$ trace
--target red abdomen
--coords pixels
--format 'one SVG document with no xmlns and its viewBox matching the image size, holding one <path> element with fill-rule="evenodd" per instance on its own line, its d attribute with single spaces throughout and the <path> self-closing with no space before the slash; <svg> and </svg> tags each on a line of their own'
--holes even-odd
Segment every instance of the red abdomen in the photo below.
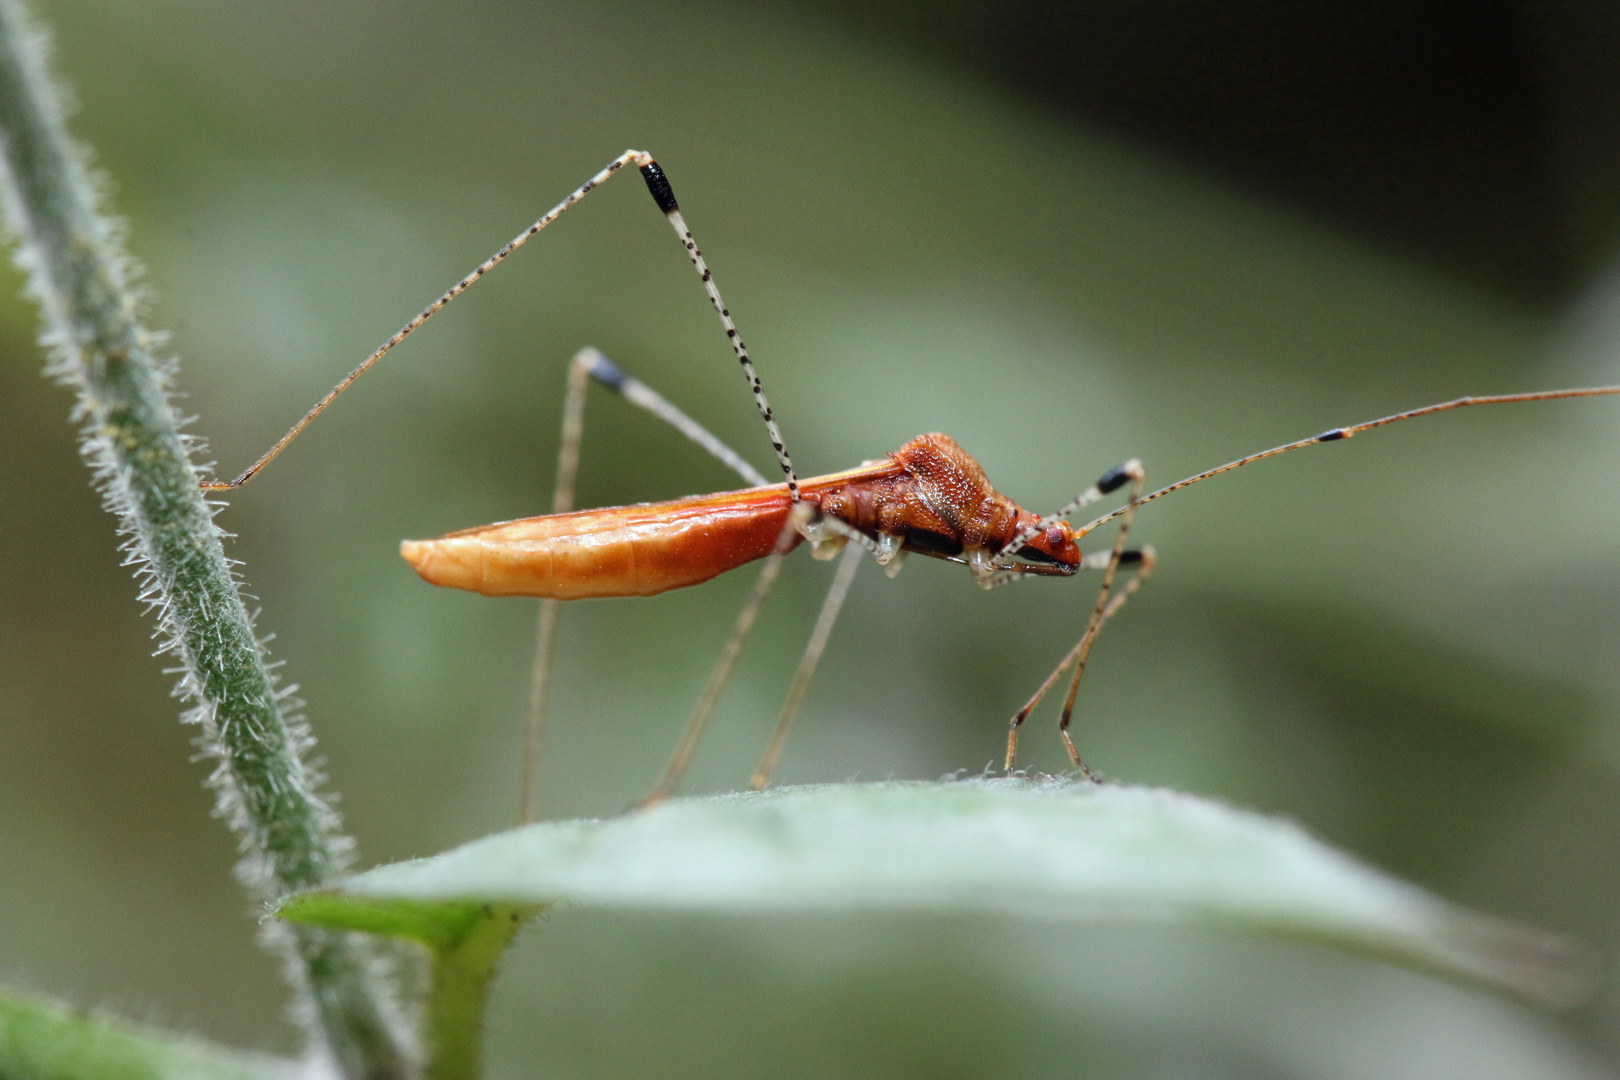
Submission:
<svg viewBox="0 0 1620 1080">
<path fill-rule="evenodd" d="M 785 484 L 667 502 L 583 511 L 511 521 L 456 532 L 436 540 L 401 542 L 401 554 L 427 582 L 495 596 L 519 595 L 567 600 L 593 597 L 649 595 L 700 583 L 770 553 L 788 518 L 790 506 Z"/>
</svg>

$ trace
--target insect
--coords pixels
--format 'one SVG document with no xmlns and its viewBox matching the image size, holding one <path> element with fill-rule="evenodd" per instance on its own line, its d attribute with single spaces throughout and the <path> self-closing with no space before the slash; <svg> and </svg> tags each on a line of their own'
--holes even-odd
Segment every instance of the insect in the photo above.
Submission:
<svg viewBox="0 0 1620 1080">
<path fill-rule="evenodd" d="M 1145 469 L 1135 459 L 1108 470 L 1076 497 L 1048 515 L 1033 514 L 995 490 L 977 462 L 945 434 L 920 435 L 886 457 L 835 474 L 799 478 L 756 368 L 658 163 L 646 152 L 627 150 L 445 292 L 359 364 L 248 469 L 228 483 L 205 483 L 206 490 L 234 490 L 251 480 L 345 390 L 396 345 L 584 196 L 631 163 L 639 169 L 655 202 L 685 247 L 749 386 L 784 478 L 774 485 L 684 413 L 594 349 L 583 349 L 570 364 L 552 514 L 469 529 L 432 540 L 402 542 L 401 554 L 427 582 L 492 595 L 542 598 L 525 757 L 524 819 L 533 820 L 535 760 L 544 723 L 559 602 L 588 597 L 650 595 L 703 582 L 746 563 L 763 561 L 758 578 L 713 669 L 668 767 L 643 803 L 657 802 L 676 790 L 786 554 L 807 540 L 815 557 L 840 561 L 769 745 L 751 783 L 758 789 L 768 782 L 861 559 L 869 553 L 892 577 L 912 553 L 963 565 L 978 586 L 989 590 L 1023 578 L 1074 576 L 1084 570 L 1101 571 L 1101 583 L 1080 638 L 1010 721 L 1003 767 L 1014 768 L 1021 725 L 1047 693 L 1070 673 L 1058 730 L 1075 770 L 1094 780 L 1069 733 L 1078 687 L 1097 636 L 1153 571 L 1154 550 L 1125 546 L 1134 514 L 1140 505 L 1253 462 L 1409 419 L 1467 406 L 1620 394 L 1620 386 L 1458 398 L 1316 435 L 1248 455 L 1145 494 Z M 587 386 L 593 381 L 662 419 L 741 476 L 746 489 L 659 503 L 579 511 L 572 506 Z M 1125 503 L 1077 528 L 1068 521 L 1078 510 L 1123 491 Z M 1118 521 L 1112 546 L 1085 554 L 1078 543 L 1100 526 Z"/>
</svg>

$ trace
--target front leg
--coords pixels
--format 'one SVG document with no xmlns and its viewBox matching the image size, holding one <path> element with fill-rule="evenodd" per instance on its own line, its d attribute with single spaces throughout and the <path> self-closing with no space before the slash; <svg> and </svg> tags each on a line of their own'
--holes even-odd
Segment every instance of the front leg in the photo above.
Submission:
<svg viewBox="0 0 1620 1080">
<path fill-rule="evenodd" d="M 1060 722 L 1060 734 L 1074 768 L 1094 782 L 1098 778 L 1083 762 L 1068 732 L 1079 683 L 1093 645 L 1102 628 L 1153 570 L 1154 559 L 1151 547 L 1135 553 L 1135 563 L 1140 567 L 1116 596 L 1112 589 L 1119 566 L 1131 564 L 1125 544 L 1134 509 L 1141 497 L 1145 483 L 1145 468 L 1135 459 L 1104 474 L 1098 483 L 1042 522 L 1056 520 L 1126 484 L 1130 483 L 1130 497 L 1112 548 L 1108 552 L 1086 556 L 1081 565 L 1091 567 L 1101 564 L 1104 575 L 1088 625 L 1080 640 L 1019 712 L 1010 721 L 1004 769 L 1010 771 L 1015 764 L 1018 733 L 1024 720 L 1071 664 L 1075 669 Z M 1013 543 L 1002 550 L 1015 550 Z M 1032 537 L 1039 530 L 1027 530 Z"/>
</svg>

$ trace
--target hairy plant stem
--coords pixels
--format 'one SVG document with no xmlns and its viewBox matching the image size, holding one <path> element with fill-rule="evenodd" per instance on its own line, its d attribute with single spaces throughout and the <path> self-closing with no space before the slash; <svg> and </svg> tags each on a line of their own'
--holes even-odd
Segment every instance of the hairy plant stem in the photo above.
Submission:
<svg viewBox="0 0 1620 1080">
<path fill-rule="evenodd" d="M 84 422 L 82 451 L 108 508 L 117 516 L 129 563 L 135 567 L 167 648 L 181 663 L 178 695 L 194 704 L 187 718 L 202 725 L 201 746 L 218 761 L 210 781 L 218 796 L 218 813 L 237 831 L 243 856 L 237 875 L 264 902 L 322 882 L 344 867 L 350 846 L 335 813 L 317 791 L 321 778 L 304 759 L 313 741 L 287 692 L 279 690 L 253 627 L 190 457 L 195 443 L 183 434 L 167 393 L 174 366 L 156 355 L 162 340 L 140 325 L 132 264 L 123 253 L 119 227 L 103 213 L 95 179 L 65 129 L 59 93 L 49 76 L 44 41 L 16 0 L 0 0 L 0 193 L 32 296 L 41 307 L 50 361 L 47 371 L 79 392 L 75 419 Z M 284 955 L 299 998 L 297 1011 L 316 1049 L 325 1049 L 348 1078 L 404 1078 L 411 1070 L 389 985 L 363 939 L 334 931 L 276 927 L 266 936 Z"/>
</svg>

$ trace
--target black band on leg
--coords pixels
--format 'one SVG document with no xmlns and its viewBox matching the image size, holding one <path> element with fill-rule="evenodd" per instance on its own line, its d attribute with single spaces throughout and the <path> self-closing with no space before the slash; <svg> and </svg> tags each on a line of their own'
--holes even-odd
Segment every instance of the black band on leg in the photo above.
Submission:
<svg viewBox="0 0 1620 1080">
<path fill-rule="evenodd" d="M 655 161 L 639 167 L 651 194 L 660 210 L 667 214 L 678 209 L 678 205 L 667 177 Z"/>
<path fill-rule="evenodd" d="M 622 391 L 625 383 L 630 377 L 620 368 L 610 360 L 598 353 L 594 358 L 589 370 L 590 375 L 600 383 L 615 391 Z"/>
<path fill-rule="evenodd" d="M 1124 464 L 1110 470 L 1098 480 L 1096 486 L 1099 492 L 1104 495 L 1109 494 L 1123 486 L 1132 479 L 1132 474 Z"/>
</svg>

